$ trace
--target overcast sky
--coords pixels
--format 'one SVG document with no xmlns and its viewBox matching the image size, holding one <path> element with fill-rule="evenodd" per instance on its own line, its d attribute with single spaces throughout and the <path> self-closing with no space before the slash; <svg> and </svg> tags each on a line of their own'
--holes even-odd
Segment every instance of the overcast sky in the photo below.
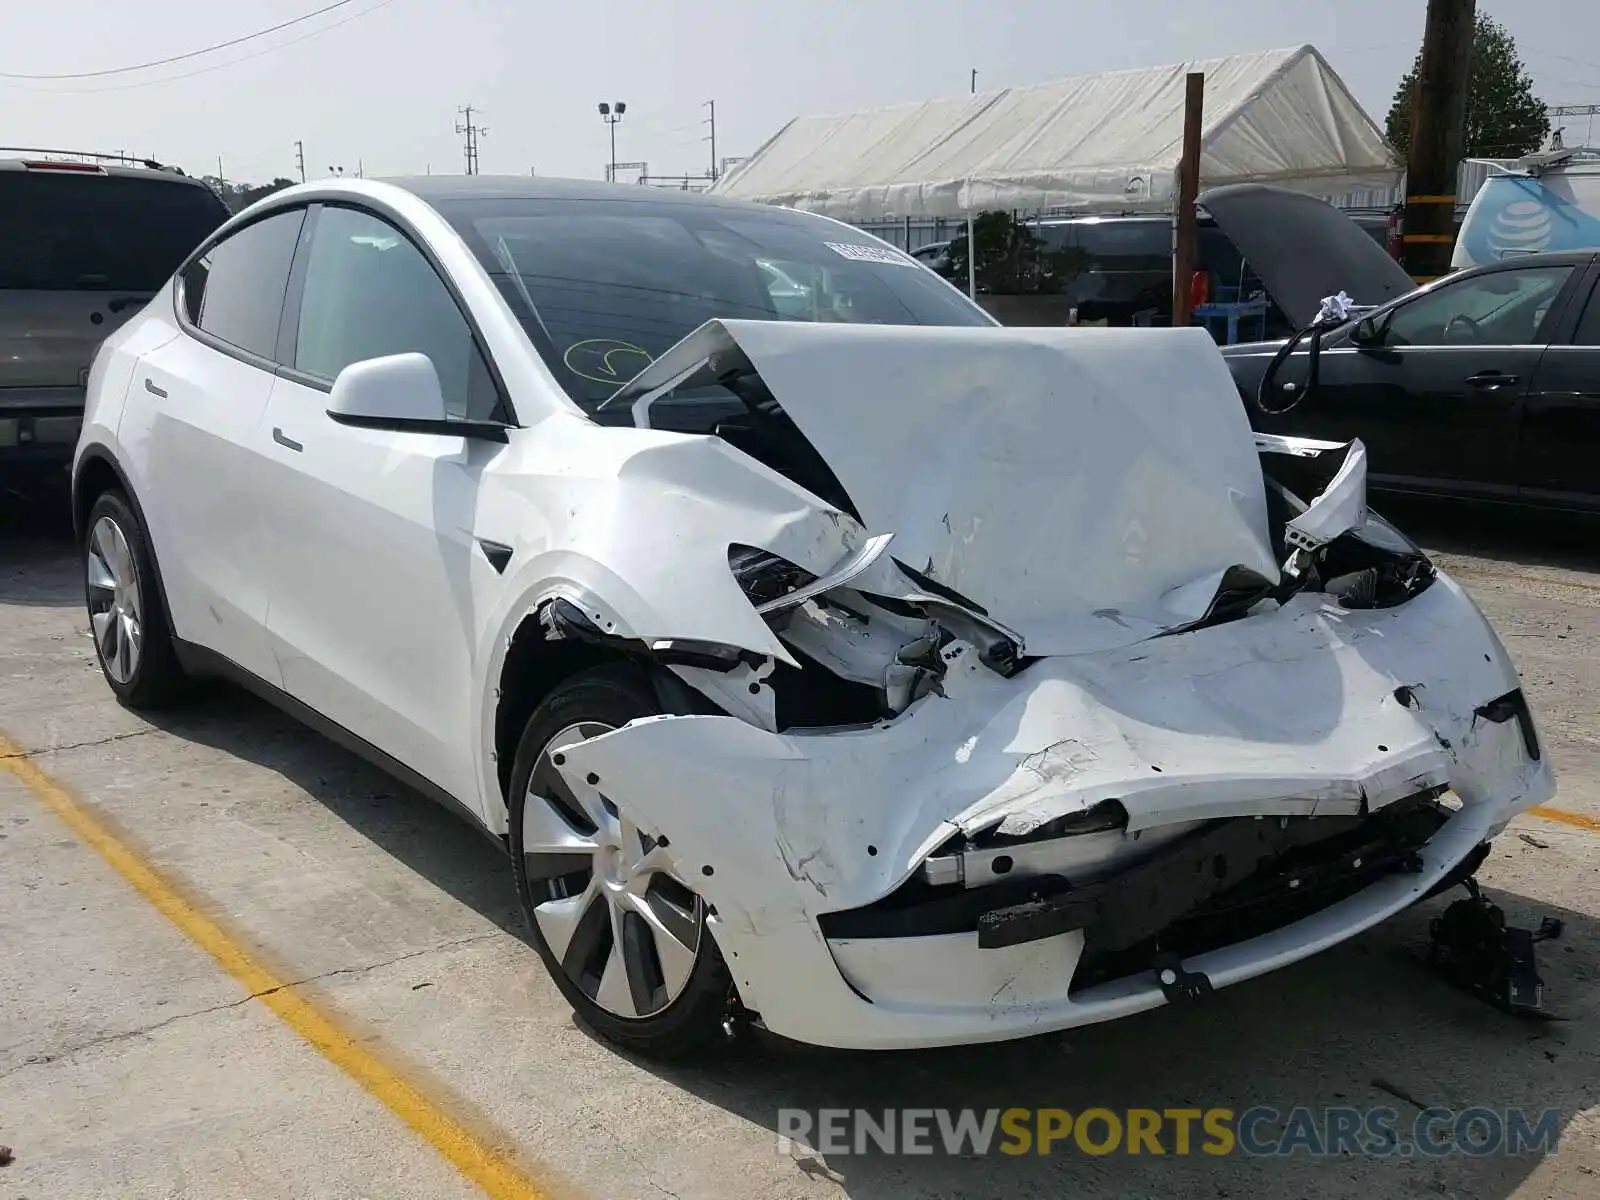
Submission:
<svg viewBox="0 0 1600 1200">
<path fill-rule="evenodd" d="M 716 100 L 719 156 L 748 153 L 794 114 L 854 109 L 967 91 L 969 68 L 978 68 L 978 90 L 1309 42 L 1318 47 L 1380 125 L 1394 88 L 1420 43 L 1426 0 L 1342 0 L 1318 5 L 1272 0 L 1131 0 L 593 0 L 571 5 L 531 0 L 357 0 L 332 14 L 232 50 L 137 74 L 50 83 L 0 79 L 0 143 L 151 153 L 195 173 L 215 173 L 219 153 L 227 176 L 258 181 L 295 172 L 294 140 L 303 139 L 308 175 L 363 163 L 367 175 L 463 169 L 457 109 L 468 102 L 482 109 L 482 171 L 599 177 L 609 152 L 597 101 L 625 100 L 629 110 L 618 130 L 618 161 L 647 161 L 653 174 L 704 172 L 710 160 L 703 101 Z M 0 74 L 89 72 L 177 55 L 301 15 L 330 0 L 13 0 L 0 44 Z M 1512 31 L 1547 103 L 1600 103 L 1600 4 L 1592 0 L 1478 0 Z M 1569 145 L 1590 131 L 1582 117 L 1569 125 Z"/>
</svg>

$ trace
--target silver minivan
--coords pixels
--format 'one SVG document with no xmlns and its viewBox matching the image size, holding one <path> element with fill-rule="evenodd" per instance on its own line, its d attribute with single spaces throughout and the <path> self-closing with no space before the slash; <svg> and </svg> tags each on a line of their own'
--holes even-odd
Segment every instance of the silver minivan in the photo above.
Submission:
<svg viewBox="0 0 1600 1200">
<path fill-rule="evenodd" d="M 97 161 L 62 161 L 57 156 L 9 157 L 0 152 L 0 477 L 15 473 L 25 465 L 57 466 L 69 463 L 81 424 L 88 371 L 100 343 L 142 307 L 197 245 L 230 215 L 221 198 L 205 183 L 159 164 L 105 165 Z"/>
</svg>

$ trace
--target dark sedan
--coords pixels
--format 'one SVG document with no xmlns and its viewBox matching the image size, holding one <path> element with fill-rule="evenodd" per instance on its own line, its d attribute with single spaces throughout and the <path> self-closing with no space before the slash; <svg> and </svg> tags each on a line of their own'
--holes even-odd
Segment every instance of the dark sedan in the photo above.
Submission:
<svg viewBox="0 0 1600 1200">
<path fill-rule="evenodd" d="M 1278 228 L 1264 218 L 1259 195 L 1248 198 L 1239 215 L 1280 245 L 1248 248 L 1244 252 L 1292 319 L 1304 327 L 1316 315 L 1315 298 L 1345 289 L 1356 302 L 1388 301 L 1365 317 L 1330 328 L 1321 337 L 1315 386 L 1311 386 L 1309 339 L 1299 344 L 1260 387 L 1284 342 L 1237 345 L 1223 350 L 1257 430 L 1341 441 L 1359 437 L 1368 449 L 1372 484 L 1384 490 L 1600 512 L 1600 253 L 1591 251 L 1527 255 L 1451 275 L 1414 291 L 1386 254 L 1369 255 L 1370 238 L 1347 239 L 1313 212 L 1308 227 L 1295 227 L 1309 212 L 1303 197 L 1280 205 Z M 1221 224 L 1228 199 L 1204 201 Z M 1296 244 L 1296 253 L 1273 255 L 1285 242 Z"/>
</svg>

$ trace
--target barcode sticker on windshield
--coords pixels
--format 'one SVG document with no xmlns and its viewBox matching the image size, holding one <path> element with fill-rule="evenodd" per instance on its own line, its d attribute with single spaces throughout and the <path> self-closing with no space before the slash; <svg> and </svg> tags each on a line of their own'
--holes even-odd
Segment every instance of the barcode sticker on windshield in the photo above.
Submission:
<svg viewBox="0 0 1600 1200">
<path fill-rule="evenodd" d="M 915 262 L 895 249 L 861 244 L 826 242 L 827 246 L 842 257 L 855 261 L 868 262 L 891 265 L 916 266 Z"/>
</svg>

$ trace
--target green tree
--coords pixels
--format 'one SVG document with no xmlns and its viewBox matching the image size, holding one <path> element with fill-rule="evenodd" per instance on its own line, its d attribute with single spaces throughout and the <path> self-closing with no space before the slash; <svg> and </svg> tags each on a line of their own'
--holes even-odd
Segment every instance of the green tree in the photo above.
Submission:
<svg viewBox="0 0 1600 1200">
<path fill-rule="evenodd" d="M 1087 268 L 1087 256 L 1078 248 L 1051 249 L 1029 224 L 1018 222 L 1010 212 L 989 211 L 979 214 L 973 221 L 973 234 L 977 248 L 975 281 L 980 292 L 1001 295 L 1059 294 L 1067 283 Z M 951 243 L 948 269 L 951 280 L 965 290 L 967 278 L 967 239 L 964 229 Z"/>
<path fill-rule="evenodd" d="M 1481 11 L 1476 16 L 1466 110 L 1463 150 L 1465 156 L 1512 158 L 1539 149 L 1551 128 L 1546 105 L 1533 94 L 1533 82 L 1506 28 Z M 1412 105 L 1421 53 L 1398 86 L 1386 121 L 1387 138 L 1402 155 L 1409 151 Z"/>
</svg>

